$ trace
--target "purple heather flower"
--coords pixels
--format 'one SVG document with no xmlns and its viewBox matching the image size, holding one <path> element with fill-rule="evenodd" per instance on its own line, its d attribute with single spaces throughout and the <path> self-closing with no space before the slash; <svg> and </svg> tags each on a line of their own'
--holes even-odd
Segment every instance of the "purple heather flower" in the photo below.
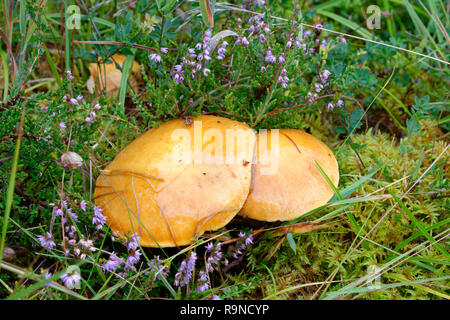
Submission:
<svg viewBox="0 0 450 320">
<path fill-rule="evenodd" d="M 253 235 L 251 234 L 247 236 L 244 232 L 240 231 L 238 235 L 243 241 L 235 248 L 233 253 L 232 256 L 233 258 L 238 259 L 240 255 L 242 255 L 246 249 L 249 244 L 253 244 Z"/>
<path fill-rule="evenodd" d="M 198 285 L 197 289 L 195 291 L 202 293 L 208 289 L 209 289 L 208 275 L 207 272 L 202 270 L 202 271 L 199 272 Z"/>
<path fill-rule="evenodd" d="M 52 249 L 56 247 L 56 245 L 53 239 L 52 240 L 52 235 L 50 232 L 46 232 L 46 234 L 44 235 L 39 235 L 38 238 L 40 242 L 41 246 L 46 247 L 44 248 Z"/>
<path fill-rule="evenodd" d="M 134 269 L 134 265 L 139 261 L 141 255 L 140 250 L 134 250 L 128 257 L 126 261 L 125 270 L 126 271 L 133 269 Z"/>
<path fill-rule="evenodd" d="M 194 59 L 194 58 L 198 56 L 195 54 L 195 49 L 191 48 L 189 48 L 188 51 L 192 59 Z"/>
<path fill-rule="evenodd" d="M 224 56 L 226 51 L 228 51 L 224 48 L 220 47 L 218 50 L 218 54 L 217 59 L 221 60 L 226 56 Z"/>
<path fill-rule="evenodd" d="M 339 99 L 336 104 L 337 107 L 342 107 L 344 103 L 344 101 L 340 99 Z"/>
<path fill-rule="evenodd" d="M 206 248 L 208 253 L 210 253 L 209 257 L 207 259 L 206 263 L 205 268 L 207 272 L 212 272 L 213 270 L 213 266 L 218 264 L 222 258 L 223 256 L 222 252 L 221 251 L 221 247 L 219 243 L 215 246 L 211 243 L 204 247 Z"/>
<path fill-rule="evenodd" d="M 246 37 L 242 37 L 241 41 L 243 45 L 248 47 L 249 46 L 249 42 Z"/>
<path fill-rule="evenodd" d="M 258 38 L 261 43 L 262 43 L 266 40 L 264 35 L 262 34 L 260 34 Z"/>
<path fill-rule="evenodd" d="M 83 249 L 86 249 L 92 251 L 96 251 L 91 249 L 94 248 L 93 243 L 93 241 L 89 239 L 85 240 L 87 239 L 80 239 L 78 243 L 80 244 Z"/>
<path fill-rule="evenodd" d="M 51 278 L 52 276 L 52 274 L 48 269 L 45 274 L 45 279 L 47 280 Z M 45 284 L 45 287 L 49 287 L 51 286 L 51 282 L 49 282 Z"/>
<path fill-rule="evenodd" d="M 72 274 L 65 273 L 59 278 L 63 281 L 64 285 L 70 289 L 71 289 L 77 286 L 79 283 L 81 279 L 80 275 L 79 275 L 75 272 L 70 273 Z"/>
<path fill-rule="evenodd" d="M 210 72 L 210 69 L 206 68 L 204 68 L 203 71 L 204 76 L 206 76 L 207 77 Z"/>
<path fill-rule="evenodd" d="M 179 83 L 183 81 L 184 79 L 184 77 L 182 75 L 184 72 L 182 69 L 181 72 L 177 72 L 173 73 L 173 76 L 172 76 L 176 83 Z"/>
<path fill-rule="evenodd" d="M 285 62 L 285 57 L 284 59 L 283 55 L 280 55 L 278 59 L 278 62 L 281 64 Z"/>
<path fill-rule="evenodd" d="M 289 48 L 292 46 L 292 42 L 290 39 L 288 42 L 287 40 L 286 47 Z"/>
<path fill-rule="evenodd" d="M 322 83 L 324 83 L 328 81 L 329 77 L 331 74 L 331 72 L 327 70 L 324 70 L 319 76 L 320 79 Z"/>
<path fill-rule="evenodd" d="M 266 25 L 266 28 L 265 26 L 263 30 L 266 34 L 270 33 L 270 27 L 269 29 Z"/>
<path fill-rule="evenodd" d="M 98 104 L 96 104 L 96 106 L 95 104 L 93 108 L 96 110 L 100 110 L 101 108 L 102 107 Z"/>
<path fill-rule="evenodd" d="M 319 93 L 320 93 L 323 88 L 323 85 L 319 83 L 315 83 L 314 85 L 315 87 L 315 91 Z"/>
<path fill-rule="evenodd" d="M 83 97 L 82 95 L 78 95 L 76 98 L 77 101 L 80 102 L 82 101 Z"/>
<path fill-rule="evenodd" d="M 327 108 L 329 111 L 334 109 L 334 105 L 330 102 L 329 104 L 328 102 Z"/>
<path fill-rule="evenodd" d="M 195 265 L 195 264 L 197 257 L 196 253 L 192 252 L 187 260 L 183 260 L 178 271 L 175 275 L 174 285 L 180 287 L 186 286 L 188 284 L 193 272 Z"/>
<path fill-rule="evenodd" d="M 305 32 L 304 30 L 303 36 L 304 38 L 308 37 L 312 35 L 312 32 L 310 30 L 306 30 Z"/>
<path fill-rule="evenodd" d="M 69 100 L 73 105 L 77 105 L 78 104 L 78 100 L 74 98 L 70 98 L 70 100 Z"/>
<path fill-rule="evenodd" d="M 78 222 L 78 218 L 77 214 L 73 212 L 70 208 L 67 208 L 67 211 L 69 215 L 72 219 L 73 221 Z"/>
<path fill-rule="evenodd" d="M 207 252 L 211 252 L 213 249 L 214 248 L 214 244 L 211 242 L 209 242 L 205 247 L 207 251 Z"/>
<path fill-rule="evenodd" d="M 52 214 L 55 216 L 61 216 L 63 212 L 62 211 L 60 208 L 54 207 L 53 208 Z"/>
<path fill-rule="evenodd" d="M 87 204 L 85 200 L 83 200 L 80 202 L 80 206 L 81 210 L 84 210 L 82 211 L 86 212 L 86 206 Z"/>
<path fill-rule="evenodd" d="M 99 207 L 95 205 L 94 206 L 94 216 L 92 220 L 92 223 L 97 226 L 97 230 L 100 230 L 103 226 L 105 223 L 107 218 L 102 214 L 103 211 L 104 210 Z"/>
<path fill-rule="evenodd" d="M 221 46 L 218 50 L 218 55 L 217 59 L 222 60 L 225 56 L 225 54 L 227 50 L 226 49 L 227 44 L 228 46 L 228 42 L 224 41 L 223 41 Z"/>
<path fill-rule="evenodd" d="M 67 77 L 68 75 L 69 80 L 73 80 L 74 78 L 70 70 L 66 71 Z"/>
<path fill-rule="evenodd" d="M 123 262 L 123 259 L 119 258 L 115 253 L 116 252 L 112 252 L 110 255 L 110 256 L 109 260 L 100 267 L 102 270 L 110 272 L 114 272 Z"/>
<path fill-rule="evenodd" d="M 254 6 L 261 6 L 261 7 L 265 5 L 265 0 L 254 0 L 253 2 Z"/>
<path fill-rule="evenodd" d="M 94 122 L 96 118 L 96 114 L 95 111 L 92 110 L 89 114 L 89 116 L 85 118 L 85 121 L 89 124 L 93 123 Z"/>
<path fill-rule="evenodd" d="M 245 240 L 245 245 L 253 244 L 253 236 L 251 233 Z"/>
<path fill-rule="evenodd" d="M 282 87 L 285 88 L 287 87 L 287 83 L 289 80 L 289 78 L 287 76 L 287 71 L 284 67 L 281 71 L 281 75 L 277 78 L 278 82 L 280 82 Z M 239 236 L 242 237 L 240 232 Z"/>
<path fill-rule="evenodd" d="M 139 249 L 139 243 L 140 237 L 135 233 L 130 236 L 130 240 L 127 243 L 127 247 L 129 251 L 136 250 L 138 247 Z"/>
<path fill-rule="evenodd" d="M 66 124 L 64 122 L 60 122 L 58 126 L 59 126 L 61 130 L 65 131 L 66 127 Z"/>
<path fill-rule="evenodd" d="M 276 62 L 276 58 L 272 53 L 271 48 L 269 47 L 265 57 L 265 62 L 270 63 Z"/>
<path fill-rule="evenodd" d="M 320 30 L 321 29 L 323 28 L 323 25 L 319 23 L 318 22 L 315 26 L 316 28 Z"/>
<path fill-rule="evenodd" d="M 160 51 L 163 53 L 168 53 L 168 49 L 166 48 L 160 48 Z"/>
<path fill-rule="evenodd" d="M 151 60 L 157 63 L 161 62 L 161 56 L 158 54 L 154 53 L 149 55 L 150 59 Z"/>
</svg>

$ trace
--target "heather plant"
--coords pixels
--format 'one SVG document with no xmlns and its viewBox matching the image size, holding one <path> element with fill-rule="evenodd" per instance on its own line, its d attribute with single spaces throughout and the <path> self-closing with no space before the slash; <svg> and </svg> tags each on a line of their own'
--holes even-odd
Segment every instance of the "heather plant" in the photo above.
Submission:
<svg viewBox="0 0 450 320">
<path fill-rule="evenodd" d="M 148 299 L 154 297 L 180 299 L 330 299 L 342 298 L 371 299 L 448 299 L 448 192 L 449 188 L 448 165 L 448 13 L 431 0 L 429 12 L 405 2 L 404 9 L 397 2 L 381 1 L 386 11 L 398 11 L 383 30 L 366 30 L 354 4 L 337 7 L 338 1 L 321 4 L 302 1 L 260 1 L 212 2 L 212 13 L 204 9 L 204 1 L 146 1 L 103 3 L 76 0 L 82 19 L 77 28 L 69 28 L 70 16 L 60 17 L 70 2 L 49 2 L 40 6 L 26 0 L 13 7 L 2 1 L 0 57 L 3 65 L 0 113 L 0 204 L 2 235 L 0 246 L 0 297 L 34 299 Z M 213 114 L 245 122 L 254 129 L 295 128 L 305 130 L 325 141 L 335 152 L 340 166 L 341 182 L 331 202 L 295 220 L 282 223 L 253 224 L 238 216 L 227 227 L 200 237 L 192 245 L 181 248 L 141 248 L 138 231 L 121 238 L 108 227 L 108 221 L 93 197 L 96 177 L 121 149 L 143 132 L 173 118 L 184 118 L 187 123 L 199 114 Z M 92 94 L 86 88 L 90 63 L 113 63 L 121 72 L 119 92 L 111 94 L 100 88 Z M 410 39 L 405 21 L 409 18 L 420 32 Z M 111 61 L 117 53 L 126 56 L 123 64 Z M 139 74 L 133 75 L 133 62 L 139 63 Z"/>
</svg>

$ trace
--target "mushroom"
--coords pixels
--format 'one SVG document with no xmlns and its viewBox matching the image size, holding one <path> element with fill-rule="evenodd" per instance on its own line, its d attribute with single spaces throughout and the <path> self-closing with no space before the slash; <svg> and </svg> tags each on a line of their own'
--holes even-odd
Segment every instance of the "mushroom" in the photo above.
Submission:
<svg viewBox="0 0 450 320">
<path fill-rule="evenodd" d="M 226 225 L 241 209 L 248 195 L 251 179 L 251 164 L 256 142 L 256 135 L 246 124 L 216 116 L 203 115 L 188 121 L 178 119 L 167 122 L 156 128 L 146 132 L 132 142 L 116 156 L 114 160 L 101 172 L 96 182 L 95 203 L 102 208 L 108 224 L 121 238 L 137 233 L 142 246 L 155 247 L 170 247 L 187 245 L 193 243 L 196 236 L 200 236 L 206 231 L 216 230 Z"/>
<path fill-rule="evenodd" d="M 98 84 L 97 89 L 100 91 L 106 87 L 106 93 L 112 93 L 117 91 L 120 87 L 122 75 L 122 71 L 117 68 L 115 63 L 119 64 L 122 68 L 127 56 L 115 54 L 110 58 L 108 59 L 108 63 L 90 63 L 88 67 L 90 72 L 90 76 L 86 83 L 87 88 L 89 93 L 93 94 L 96 88 L 96 84 Z M 131 75 L 130 82 L 134 82 L 133 74 L 138 73 L 140 66 L 135 62 L 133 62 Z"/>
<path fill-rule="evenodd" d="M 339 176 L 338 163 L 328 146 L 313 136 L 303 131 L 292 129 L 278 129 L 258 133 L 257 139 L 257 151 L 251 188 L 248 198 L 239 214 L 252 219 L 271 222 L 292 220 L 318 207 L 327 203 L 334 193 L 333 189 L 329 184 L 316 165 L 316 161 L 332 182 L 334 186 L 338 186 Z"/>
</svg>

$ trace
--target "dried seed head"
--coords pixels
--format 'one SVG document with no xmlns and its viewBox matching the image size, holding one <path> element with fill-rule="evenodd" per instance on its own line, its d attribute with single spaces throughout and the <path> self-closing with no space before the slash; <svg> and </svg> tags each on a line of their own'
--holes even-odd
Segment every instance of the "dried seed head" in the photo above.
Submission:
<svg viewBox="0 0 450 320">
<path fill-rule="evenodd" d="M 57 162 L 59 166 L 60 166 L 64 169 L 69 170 L 75 170 L 82 166 L 83 161 L 82 157 L 78 154 L 74 152 L 65 152 Z"/>
</svg>

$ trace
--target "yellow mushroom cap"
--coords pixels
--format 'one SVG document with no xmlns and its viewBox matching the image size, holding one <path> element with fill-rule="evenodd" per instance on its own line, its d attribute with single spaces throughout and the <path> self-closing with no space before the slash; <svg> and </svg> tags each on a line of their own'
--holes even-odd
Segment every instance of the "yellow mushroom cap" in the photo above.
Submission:
<svg viewBox="0 0 450 320">
<path fill-rule="evenodd" d="M 277 131 L 273 130 L 259 133 L 257 137 L 257 145 L 256 158 L 251 188 L 248 198 L 239 214 L 256 220 L 269 221 L 285 221 L 294 219 L 311 210 L 327 203 L 334 194 L 333 190 L 319 170 L 315 161 L 319 164 L 334 185 L 338 186 L 339 176 L 338 163 L 328 146 L 313 136 L 303 131 L 292 129 L 281 129 Z"/>
<path fill-rule="evenodd" d="M 96 183 L 95 198 L 96 204 L 103 209 L 108 225 L 122 237 L 135 233 L 139 234 L 141 246 L 158 247 L 168 247 L 192 244 L 194 237 L 210 230 L 215 230 L 224 226 L 233 218 L 242 207 L 248 195 L 251 179 L 251 164 L 256 142 L 256 134 L 246 124 L 220 117 L 204 115 L 189 121 L 179 119 L 167 122 L 156 128 L 146 132 L 123 149 L 99 176 Z"/>
</svg>

